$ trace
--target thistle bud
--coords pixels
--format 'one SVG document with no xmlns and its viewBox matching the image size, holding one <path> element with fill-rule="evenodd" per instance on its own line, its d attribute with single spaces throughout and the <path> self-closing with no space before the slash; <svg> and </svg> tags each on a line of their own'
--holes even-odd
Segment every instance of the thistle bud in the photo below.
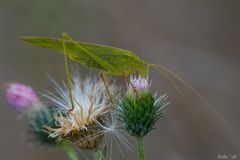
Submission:
<svg viewBox="0 0 240 160">
<path fill-rule="evenodd" d="M 9 104 L 13 106 L 16 109 L 21 112 L 25 111 L 30 108 L 34 105 L 38 103 L 39 100 L 38 99 L 37 95 L 33 89 L 31 87 L 21 83 L 10 83 L 6 85 L 5 90 L 5 96 Z"/>
<path fill-rule="evenodd" d="M 142 137 L 149 133 L 155 126 L 156 123 L 163 115 L 162 109 L 168 104 L 167 97 L 166 95 L 163 95 L 158 98 L 152 94 L 150 90 L 150 86 L 148 82 L 148 78 L 136 77 L 136 76 L 130 78 L 131 86 L 129 85 L 127 94 L 124 97 L 120 106 L 121 110 L 121 118 L 124 124 L 124 127 L 126 131 L 128 131 L 130 135 L 137 137 Z M 132 91 L 134 86 L 137 93 L 136 94 Z"/>
<path fill-rule="evenodd" d="M 148 82 L 148 78 L 142 78 L 140 75 L 139 77 L 135 76 L 130 76 L 130 84 L 128 84 L 128 90 L 129 92 L 134 91 L 134 89 L 138 92 L 146 91 L 149 90 L 150 86 Z"/>
<path fill-rule="evenodd" d="M 44 106 L 40 108 L 39 108 L 36 110 L 32 110 L 31 116 L 27 117 L 29 118 L 30 126 L 30 133 L 32 133 L 34 140 L 35 143 L 43 144 L 53 146 L 51 145 L 56 145 L 58 139 L 55 137 L 49 137 L 49 135 L 45 128 L 46 124 L 47 125 L 50 127 L 57 128 L 58 126 L 58 125 L 53 118 L 57 111 Z"/>
<path fill-rule="evenodd" d="M 42 144 L 46 144 L 51 145 L 56 144 L 56 138 L 49 137 L 49 136 L 44 127 L 46 125 L 48 125 L 52 127 L 57 127 L 55 122 L 53 118 L 54 111 L 50 109 L 43 105 L 43 104 L 39 99 L 35 91 L 30 86 L 20 83 L 8 83 L 5 87 L 5 96 L 9 104 L 14 107 L 17 111 L 22 112 L 26 112 L 26 115 L 28 120 L 30 124 L 30 133 L 32 134 L 29 136 L 34 138 L 34 142 L 38 142 Z"/>
</svg>

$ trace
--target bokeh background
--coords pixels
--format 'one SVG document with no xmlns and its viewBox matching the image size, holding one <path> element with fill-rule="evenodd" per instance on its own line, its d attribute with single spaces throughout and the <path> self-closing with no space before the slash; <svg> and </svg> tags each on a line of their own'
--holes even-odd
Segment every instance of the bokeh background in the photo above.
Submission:
<svg viewBox="0 0 240 160">
<path fill-rule="evenodd" d="M 218 155 L 230 155 L 237 156 L 236 160 L 240 158 L 240 131 L 239 124 L 240 118 L 239 114 L 240 76 L 240 0 L 234 0 L 110 0 L 0 0 L 0 84 L 11 81 L 19 81 L 33 86 L 38 92 L 50 88 L 46 73 L 51 75 L 60 80 L 65 80 L 65 75 L 63 61 L 63 57 L 51 51 L 32 47 L 22 43 L 19 36 L 28 35 L 60 37 L 62 32 L 67 32 L 77 40 L 95 43 L 105 44 L 133 51 L 148 62 L 164 65 L 180 75 L 205 97 L 208 105 L 204 103 L 196 96 L 179 83 L 178 85 L 182 88 L 192 103 L 193 113 L 184 103 L 165 79 L 155 71 L 150 71 L 153 79 L 153 90 L 163 93 L 169 93 L 171 104 L 166 108 L 167 116 L 158 123 L 157 129 L 146 137 L 146 155 L 148 160 L 213 160 L 218 159 Z M 48 160 L 52 159 L 65 160 L 65 156 L 61 149 L 46 148 L 32 145 L 27 141 L 28 137 L 24 134 L 27 129 L 27 121 L 23 119 L 11 108 L 7 105 L 1 93 L 0 104 L 0 160 Z M 112 158 L 117 160 L 124 159 L 129 160 L 136 159 L 136 152 L 127 152 L 124 157 L 116 150 Z M 87 72 L 87 69 L 81 69 L 82 72 Z"/>
</svg>

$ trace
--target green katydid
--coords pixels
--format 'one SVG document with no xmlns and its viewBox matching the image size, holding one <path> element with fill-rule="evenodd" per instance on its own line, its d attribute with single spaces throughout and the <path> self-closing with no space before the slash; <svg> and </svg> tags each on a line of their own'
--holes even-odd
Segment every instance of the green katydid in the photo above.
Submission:
<svg viewBox="0 0 240 160">
<path fill-rule="evenodd" d="M 68 82 L 69 92 L 70 90 L 70 84 L 69 75 L 67 67 L 67 57 L 76 62 L 84 66 L 88 67 L 102 70 L 101 75 L 108 93 L 110 97 L 111 96 L 104 80 L 103 75 L 107 75 L 122 76 L 127 77 L 130 75 L 138 73 L 143 77 L 145 77 L 148 75 L 149 67 L 152 67 L 158 70 L 172 85 L 180 95 L 189 107 L 189 103 L 182 92 L 171 78 L 172 77 L 176 78 L 177 80 L 181 82 L 186 86 L 199 97 L 201 97 L 198 92 L 189 85 L 183 79 L 178 76 L 172 71 L 165 67 L 159 65 L 147 63 L 136 55 L 133 52 L 121 49 L 108 46 L 79 42 L 73 40 L 68 34 L 64 33 L 62 35 L 63 39 L 58 39 L 43 37 L 34 37 L 26 36 L 22 37 L 22 40 L 32 45 L 44 48 L 48 48 L 53 49 L 65 55 L 65 60 Z M 71 100 L 72 104 L 72 111 L 74 108 L 73 101 L 70 93 Z"/>
<path fill-rule="evenodd" d="M 126 75 L 135 74 L 138 70 L 142 76 L 146 76 L 148 74 L 147 63 L 141 59 L 135 54 L 129 51 L 108 46 L 94 44 L 86 43 L 82 43 L 75 41 L 69 36 L 65 33 L 63 33 L 63 38 L 67 40 L 65 41 L 66 51 L 70 59 L 79 63 L 82 65 L 92 68 L 100 69 L 105 71 L 104 75 L 105 74 L 120 76 L 121 75 Z M 26 37 L 22 37 L 22 40 L 35 46 L 46 48 L 50 48 L 56 50 L 61 53 L 64 53 L 63 42 L 62 44 L 62 39 L 56 39 L 44 37 L 28 37 L 24 36 Z"/>
</svg>

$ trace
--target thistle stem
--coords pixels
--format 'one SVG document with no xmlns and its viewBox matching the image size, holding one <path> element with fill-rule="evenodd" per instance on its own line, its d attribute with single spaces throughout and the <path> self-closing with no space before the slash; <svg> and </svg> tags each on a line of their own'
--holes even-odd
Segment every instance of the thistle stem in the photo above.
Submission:
<svg viewBox="0 0 240 160">
<path fill-rule="evenodd" d="M 62 147 L 66 154 L 69 160 L 79 160 L 77 153 L 74 148 L 72 144 L 70 143 L 72 142 L 67 141 L 63 141 L 61 145 L 62 145 Z"/>
<path fill-rule="evenodd" d="M 145 159 L 144 154 L 144 137 L 136 137 L 137 142 L 137 146 L 138 156 L 139 160 L 144 160 Z"/>
<path fill-rule="evenodd" d="M 98 149 L 95 153 L 95 160 L 107 160 L 106 153 L 106 149 L 105 148 L 103 149 Z"/>
</svg>

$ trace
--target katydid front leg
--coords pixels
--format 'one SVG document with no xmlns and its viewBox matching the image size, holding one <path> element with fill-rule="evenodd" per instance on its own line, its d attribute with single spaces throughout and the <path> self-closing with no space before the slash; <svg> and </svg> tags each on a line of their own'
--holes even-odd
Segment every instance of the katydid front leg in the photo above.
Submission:
<svg viewBox="0 0 240 160">
<path fill-rule="evenodd" d="M 71 83 L 69 71 L 68 59 L 68 55 L 66 51 L 65 41 L 64 39 L 64 35 L 62 35 L 62 42 L 64 54 L 64 58 L 65 66 L 67 81 L 67 85 L 70 97 L 71 105 L 71 109 L 67 112 L 68 114 L 74 110 L 74 105 L 72 93 L 71 88 Z"/>
<path fill-rule="evenodd" d="M 110 92 L 108 88 L 107 84 L 105 80 L 104 75 L 108 75 L 112 73 L 108 72 L 102 71 L 100 74 L 102 80 L 106 89 L 107 93 L 112 104 L 112 107 L 114 110 L 115 106 L 115 105 L 113 97 Z"/>
<path fill-rule="evenodd" d="M 131 86 L 136 94 L 137 96 L 138 94 L 138 93 L 135 86 L 132 84 L 129 78 L 130 77 L 124 76 L 124 79 L 128 80 L 127 81 Z"/>
</svg>

